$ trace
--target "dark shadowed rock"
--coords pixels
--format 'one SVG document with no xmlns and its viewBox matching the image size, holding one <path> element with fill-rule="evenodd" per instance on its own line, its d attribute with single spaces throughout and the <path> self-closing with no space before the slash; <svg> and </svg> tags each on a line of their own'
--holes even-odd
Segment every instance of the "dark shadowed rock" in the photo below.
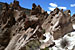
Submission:
<svg viewBox="0 0 75 50">
<path fill-rule="evenodd" d="M 21 10 L 21 6 L 19 5 L 19 1 L 14 1 L 12 7 L 12 8 L 17 10 Z"/>
<path fill-rule="evenodd" d="M 36 15 L 41 13 L 41 9 L 42 9 L 39 4 L 37 7 L 34 2 L 32 5 L 31 15 Z"/>
<path fill-rule="evenodd" d="M 36 4 L 34 2 L 32 5 L 32 10 L 35 10 L 36 6 Z"/>
</svg>

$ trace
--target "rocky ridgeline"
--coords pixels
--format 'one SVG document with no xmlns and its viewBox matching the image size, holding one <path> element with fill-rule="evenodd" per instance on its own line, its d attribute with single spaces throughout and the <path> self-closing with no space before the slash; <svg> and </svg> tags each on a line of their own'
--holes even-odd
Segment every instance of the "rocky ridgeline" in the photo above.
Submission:
<svg viewBox="0 0 75 50">
<path fill-rule="evenodd" d="M 40 7 L 42 6 L 38 5 L 38 6 L 33 3 L 32 5 L 32 9 L 31 10 L 27 9 L 25 9 L 20 6 L 18 1 L 14 1 L 14 2 L 9 5 L 10 4 L 4 3 L 0 3 L 0 7 L 1 5 L 0 10 L 0 50 L 34 50 L 40 48 L 40 47 L 42 43 L 41 44 L 40 40 L 45 40 L 46 38 L 47 37 L 43 36 L 44 33 L 45 35 L 48 31 L 50 35 L 53 36 L 53 39 L 57 39 L 63 36 L 67 33 L 73 31 L 72 25 L 75 21 L 74 16 L 75 18 L 75 13 L 71 18 L 70 12 L 71 14 L 70 10 L 63 11 L 61 8 L 61 10 L 57 8 L 54 9 L 54 11 L 51 11 L 50 14 L 49 14 Z M 50 46 L 54 46 L 54 42 L 50 39 L 49 41 L 49 45 L 46 45 L 46 47 Z"/>
<path fill-rule="evenodd" d="M 54 37 L 54 39 L 57 39 L 67 33 L 73 30 L 72 25 L 70 13 L 71 13 L 70 10 L 67 10 L 63 12 L 63 10 L 59 10 L 58 8 L 55 8 L 54 11 L 51 11 L 48 17 L 44 22 L 42 25 L 42 28 L 46 30 L 46 31 L 51 33 Z M 69 28 L 70 28 L 70 29 L 69 30 Z"/>
</svg>

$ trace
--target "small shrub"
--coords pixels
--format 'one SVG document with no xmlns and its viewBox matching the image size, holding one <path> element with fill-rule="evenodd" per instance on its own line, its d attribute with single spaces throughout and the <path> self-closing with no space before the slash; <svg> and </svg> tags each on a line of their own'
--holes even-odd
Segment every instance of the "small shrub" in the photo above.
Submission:
<svg viewBox="0 0 75 50">
<path fill-rule="evenodd" d="M 43 34 L 47 31 L 45 29 L 42 30 Z"/>
<path fill-rule="evenodd" d="M 68 34 L 69 37 L 71 37 L 71 34 Z"/>
<path fill-rule="evenodd" d="M 65 38 L 61 40 L 60 44 L 62 48 L 67 47 L 65 46 L 69 46 L 69 42 L 68 39 Z"/>
</svg>

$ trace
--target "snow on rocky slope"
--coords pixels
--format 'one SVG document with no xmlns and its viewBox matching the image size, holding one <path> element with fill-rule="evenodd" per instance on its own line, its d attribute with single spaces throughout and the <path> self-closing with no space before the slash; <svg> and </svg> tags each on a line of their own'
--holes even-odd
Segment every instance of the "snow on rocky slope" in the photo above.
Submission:
<svg viewBox="0 0 75 50">
<path fill-rule="evenodd" d="M 47 32 L 43 35 L 47 38 L 44 40 L 40 40 L 40 41 L 45 43 L 45 45 L 42 45 L 41 48 L 45 48 L 46 46 L 46 43 L 48 46 L 49 44 L 47 44 L 48 42 L 49 40 L 51 43 L 55 42 L 55 46 L 49 48 L 49 50 L 75 50 L 75 31 L 71 31 L 73 32 L 68 33 L 65 35 L 63 35 L 65 36 L 56 40 L 54 40 L 52 35 L 49 34 L 51 33 Z M 75 29 L 75 24 L 71 25 L 73 26 L 73 29 Z"/>
<path fill-rule="evenodd" d="M 71 32 L 65 35 L 63 38 L 60 38 L 58 40 L 54 40 L 54 41 L 56 45 L 51 48 L 49 48 L 49 50 L 53 49 L 53 50 L 75 50 L 75 31 Z M 64 45 L 64 42 L 62 42 L 62 39 L 64 41 L 66 40 L 67 42 L 66 42 L 66 45 L 64 46 L 64 48 L 62 48 L 62 44 Z M 73 24 L 73 29 L 75 29 L 75 24 Z M 61 43 L 63 43 L 61 44 Z M 67 44 L 68 43 L 68 44 Z"/>
</svg>

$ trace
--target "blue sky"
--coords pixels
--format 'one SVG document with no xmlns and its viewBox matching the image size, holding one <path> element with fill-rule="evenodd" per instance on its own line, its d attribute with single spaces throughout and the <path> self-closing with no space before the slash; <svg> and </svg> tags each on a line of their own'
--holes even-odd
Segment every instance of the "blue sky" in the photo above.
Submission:
<svg viewBox="0 0 75 50">
<path fill-rule="evenodd" d="M 56 7 L 61 8 L 59 9 L 69 10 L 67 9 L 71 10 L 71 15 L 75 13 L 75 0 L 17 0 L 19 1 L 21 6 L 25 8 L 31 9 L 32 7 L 32 3 L 35 3 L 36 5 L 40 5 L 44 10 L 50 12 L 51 11 Z M 0 0 L 0 2 L 6 2 L 10 4 L 10 3 L 14 1 L 12 0 Z"/>
</svg>

